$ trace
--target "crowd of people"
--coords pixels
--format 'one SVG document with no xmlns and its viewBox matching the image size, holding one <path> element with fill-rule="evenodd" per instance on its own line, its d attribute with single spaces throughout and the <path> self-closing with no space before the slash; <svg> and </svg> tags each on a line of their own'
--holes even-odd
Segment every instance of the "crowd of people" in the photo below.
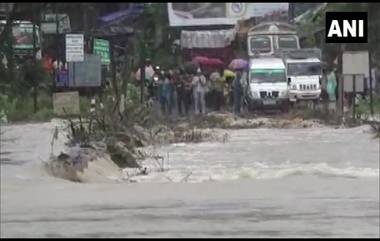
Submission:
<svg viewBox="0 0 380 241">
<path fill-rule="evenodd" d="M 178 67 L 165 70 L 159 66 L 155 66 L 151 75 L 146 77 L 145 84 L 148 90 L 149 96 L 151 99 L 158 102 L 161 108 L 161 114 L 168 116 L 177 113 L 181 116 L 192 114 L 201 115 L 209 111 L 233 110 L 235 114 L 239 114 L 241 110 L 248 83 L 248 79 L 244 70 L 235 70 L 221 69 L 210 71 L 204 71 L 199 67 L 194 70 L 189 70 L 182 67 Z"/>
</svg>

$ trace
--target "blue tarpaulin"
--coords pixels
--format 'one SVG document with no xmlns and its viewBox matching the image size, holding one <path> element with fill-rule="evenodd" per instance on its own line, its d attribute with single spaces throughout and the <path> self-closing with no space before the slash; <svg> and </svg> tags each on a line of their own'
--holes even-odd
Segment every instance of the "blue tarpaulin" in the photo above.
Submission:
<svg viewBox="0 0 380 241">
<path fill-rule="evenodd" d="M 131 25 L 138 16 L 142 13 L 144 9 L 142 4 L 132 4 L 128 9 L 124 9 L 119 11 L 108 14 L 99 18 L 101 22 L 101 27 L 94 33 L 100 36 L 107 37 L 122 35 L 131 34 L 135 31 Z"/>
<path fill-rule="evenodd" d="M 59 87 L 67 87 L 69 86 L 68 73 L 67 71 L 60 71 L 59 70 L 58 75 L 56 79 L 56 86 Z"/>
<path fill-rule="evenodd" d="M 140 5 L 138 5 L 132 4 L 128 9 L 124 9 L 107 15 L 100 17 L 100 19 L 103 23 L 108 24 L 110 24 L 114 22 L 115 21 L 120 21 L 121 19 L 130 18 L 134 18 L 138 16 L 142 13 L 143 9 L 144 8 Z"/>
</svg>

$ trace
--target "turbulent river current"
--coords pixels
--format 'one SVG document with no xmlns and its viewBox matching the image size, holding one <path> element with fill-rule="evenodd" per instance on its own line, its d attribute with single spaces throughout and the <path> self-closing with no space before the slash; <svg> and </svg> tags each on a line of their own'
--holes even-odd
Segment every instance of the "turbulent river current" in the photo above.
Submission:
<svg viewBox="0 0 380 241">
<path fill-rule="evenodd" d="M 51 140 L 54 123 L 3 126 L 1 140 L 1 237 L 375 237 L 379 238 L 379 152 L 380 144 L 379 139 L 373 139 L 368 126 L 347 129 L 321 128 L 289 129 L 249 129 L 228 131 L 228 142 L 180 143 L 155 147 L 154 152 L 165 157 L 164 171 L 159 171 L 155 159 L 142 162 L 149 170 L 149 175 L 133 177 L 134 183 L 118 182 L 75 183 L 48 175 L 41 166 L 49 157 Z M 147 151 L 153 151 L 153 147 L 147 147 Z"/>
</svg>

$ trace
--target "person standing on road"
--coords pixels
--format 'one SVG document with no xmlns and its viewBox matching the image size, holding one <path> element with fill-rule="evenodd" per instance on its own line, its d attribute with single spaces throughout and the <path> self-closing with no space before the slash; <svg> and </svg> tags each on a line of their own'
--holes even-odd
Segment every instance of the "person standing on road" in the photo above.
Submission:
<svg viewBox="0 0 380 241">
<path fill-rule="evenodd" d="M 176 87 L 176 83 L 178 80 L 178 76 L 175 69 L 170 69 L 169 71 L 169 75 L 168 77 L 170 82 L 170 86 L 169 103 L 169 113 L 171 114 L 174 109 L 175 111 L 177 99 Z"/>
<path fill-rule="evenodd" d="M 165 115 L 169 113 L 170 113 L 170 101 L 169 103 L 170 97 L 170 85 L 169 74 L 164 72 L 165 71 L 161 71 L 161 75 L 159 81 L 159 93 L 161 109 L 162 114 Z"/>
<path fill-rule="evenodd" d="M 210 80 L 212 84 L 211 87 L 212 106 L 216 112 L 220 110 L 223 103 L 223 94 L 224 82 L 221 75 L 222 71 L 219 72 L 215 71 L 210 76 Z"/>
<path fill-rule="evenodd" d="M 185 85 L 184 72 L 182 69 L 178 69 L 177 72 L 177 80 L 176 85 L 177 99 L 178 113 L 181 117 L 183 114 L 183 108 L 181 107 L 185 107 L 186 110 L 185 95 Z M 187 109 L 186 112 L 187 114 Z"/>
<path fill-rule="evenodd" d="M 233 75 L 235 76 L 227 76 L 225 80 L 225 97 L 228 109 L 233 108 L 233 102 L 234 104 L 233 95 L 233 82 L 236 77 L 236 74 Z"/>
<path fill-rule="evenodd" d="M 246 83 L 247 81 L 246 77 L 246 73 L 241 70 L 237 70 L 236 72 L 236 76 L 233 81 L 233 99 L 234 113 L 236 114 L 240 114 L 241 110 L 242 98 L 244 94 L 244 91 L 246 87 Z"/>
<path fill-rule="evenodd" d="M 202 73 L 200 69 L 199 70 L 198 68 L 197 73 L 194 77 L 192 82 L 193 86 L 194 103 L 195 107 L 195 114 L 205 114 L 206 110 L 205 97 L 206 79 L 204 75 Z"/>
<path fill-rule="evenodd" d="M 171 115 L 173 107 L 173 85 L 172 74 L 169 72 L 167 72 L 164 83 L 163 90 L 167 105 L 166 106 L 167 112 L 170 116 Z"/>
<path fill-rule="evenodd" d="M 326 89 L 329 99 L 329 109 L 335 112 L 336 108 L 336 94 L 337 84 L 336 77 L 334 69 L 330 68 L 330 72 L 327 77 L 327 84 Z"/>
<path fill-rule="evenodd" d="M 154 73 L 152 78 L 151 85 L 149 87 L 150 95 L 151 95 L 153 99 L 155 99 L 159 100 L 158 93 L 158 84 L 160 77 L 161 73 L 160 68 L 159 66 L 155 66 L 154 69 Z"/>
<path fill-rule="evenodd" d="M 320 97 L 322 101 L 323 107 L 323 109 L 324 113 L 328 113 L 328 102 L 327 85 L 327 76 L 326 69 L 323 69 L 322 71 L 321 88 L 321 93 Z"/>
<path fill-rule="evenodd" d="M 185 111 L 186 115 L 188 115 L 190 108 L 192 104 L 193 88 L 192 83 L 193 75 L 191 74 L 185 74 L 184 79 L 184 97 Z"/>
</svg>

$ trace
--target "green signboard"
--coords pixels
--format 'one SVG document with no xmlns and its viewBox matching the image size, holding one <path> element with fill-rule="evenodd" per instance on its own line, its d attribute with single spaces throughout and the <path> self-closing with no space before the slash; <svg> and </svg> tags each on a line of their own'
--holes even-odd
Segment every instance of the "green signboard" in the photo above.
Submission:
<svg viewBox="0 0 380 241">
<path fill-rule="evenodd" d="M 95 55 L 96 54 L 101 56 L 101 63 L 106 65 L 110 64 L 110 45 L 108 40 L 98 39 L 94 39 L 93 51 Z"/>
</svg>

